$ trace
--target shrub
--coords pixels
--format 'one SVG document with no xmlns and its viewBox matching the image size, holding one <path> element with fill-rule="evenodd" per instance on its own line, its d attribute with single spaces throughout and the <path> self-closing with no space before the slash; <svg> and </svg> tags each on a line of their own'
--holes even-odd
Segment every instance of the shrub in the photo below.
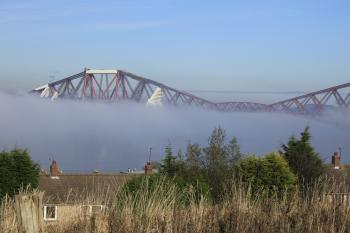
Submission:
<svg viewBox="0 0 350 233">
<path fill-rule="evenodd" d="M 296 178 L 290 169 L 286 160 L 282 156 L 277 153 L 270 153 L 263 157 L 250 156 L 240 161 L 236 168 L 236 172 L 243 182 L 249 185 L 253 193 L 260 191 L 267 190 L 269 194 L 277 193 L 278 195 L 282 195 L 285 190 L 289 190 L 293 188 L 296 182 Z"/>
</svg>

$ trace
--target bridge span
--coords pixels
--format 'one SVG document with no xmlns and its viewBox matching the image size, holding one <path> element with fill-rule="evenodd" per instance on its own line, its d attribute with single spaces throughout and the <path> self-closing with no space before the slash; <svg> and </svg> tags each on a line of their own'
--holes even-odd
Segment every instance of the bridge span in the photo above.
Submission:
<svg viewBox="0 0 350 233">
<path fill-rule="evenodd" d="M 84 100 L 94 100 L 118 102 L 125 101 L 142 102 L 146 103 L 158 87 L 162 90 L 164 97 L 164 101 L 168 104 L 177 106 L 181 105 L 202 107 L 207 109 L 225 112 L 282 112 L 291 114 L 306 115 L 319 115 L 328 110 L 348 110 L 350 107 L 350 83 L 348 83 L 328 88 L 274 103 L 268 104 L 249 102 L 233 102 L 235 101 L 217 103 L 194 95 L 188 92 L 178 90 L 156 81 L 149 79 L 121 70 L 106 70 L 86 69 L 81 72 L 54 82 L 49 83 L 34 89 L 30 92 L 39 94 L 41 97 L 54 99 L 58 98 Z"/>
</svg>

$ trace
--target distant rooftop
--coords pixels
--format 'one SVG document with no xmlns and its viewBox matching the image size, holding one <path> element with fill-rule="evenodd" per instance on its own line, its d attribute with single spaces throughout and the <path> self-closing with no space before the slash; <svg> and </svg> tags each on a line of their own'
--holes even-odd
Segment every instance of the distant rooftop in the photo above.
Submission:
<svg viewBox="0 0 350 233">
<path fill-rule="evenodd" d="M 132 173 L 128 174 L 114 173 L 110 173 L 106 174 L 102 173 L 94 173 L 84 174 L 80 173 L 76 174 L 72 173 L 68 174 L 64 174 L 63 173 L 55 177 L 48 175 L 40 175 L 38 189 L 44 192 L 44 202 L 50 204 L 73 203 L 78 199 L 85 200 L 87 196 L 99 197 L 103 196 L 106 197 L 110 197 L 128 180 L 134 176 Z"/>
</svg>

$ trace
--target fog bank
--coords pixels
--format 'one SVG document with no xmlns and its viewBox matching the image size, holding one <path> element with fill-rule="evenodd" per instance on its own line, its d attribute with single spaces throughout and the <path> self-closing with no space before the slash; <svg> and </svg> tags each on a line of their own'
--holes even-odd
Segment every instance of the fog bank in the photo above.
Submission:
<svg viewBox="0 0 350 233">
<path fill-rule="evenodd" d="M 202 109 L 165 107 L 157 108 L 132 103 L 112 104 L 70 101 L 59 100 L 54 102 L 25 94 L 19 95 L 0 93 L 0 148 L 10 149 L 16 146 L 28 148 L 34 160 L 39 161 L 42 166 L 48 168 L 50 158 L 56 159 L 63 171 L 91 171 L 95 169 L 107 171 L 124 171 L 128 168 L 141 168 L 147 159 L 150 145 L 153 149 L 152 160 L 161 160 L 164 148 L 170 140 L 175 152 L 179 149 L 185 150 L 188 141 L 195 142 L 205 146 L 212 129 L 218 126 L 225 128 L 228 137 L 236 136 L 243 152 L 246 153 L 263 154 L 280 148 L 281 143 L 285 143 L 292 134 L 298 136 L 306 125 L 311 125 L 312 143 L 323 158 L 330 156 L 339 146 L 343 146 L 343 157 L 345 161 L 349 161 L 350 151 L 350 122 L 349 114 L 344 115 L 333 113 L 329 113 L 321 119 L 314 119 L 291 116 L 282 114 L 242 113 L 223 113 L 207 111 Z"/>
</svg>

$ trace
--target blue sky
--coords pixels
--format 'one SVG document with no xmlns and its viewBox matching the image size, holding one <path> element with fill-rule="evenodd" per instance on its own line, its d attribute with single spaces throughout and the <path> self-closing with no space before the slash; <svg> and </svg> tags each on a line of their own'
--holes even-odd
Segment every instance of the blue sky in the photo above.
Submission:
<svg viewBox="0 0 350 233">
<path fill-rule="evenodd" d="M 111 1 L 93 0 L 74 0 L 18 1 L 0 0 L 0 89 L 12 89 L 27 90 L 49 81 L 80 72 L 84 67 L 95 68 L 112 68 L 123 69 L 167 84 L 179 89 L 192 90 L 276 91 L 304 91 L 315 90 L 350 81 L 350 1 L 332 0 L 267 0 L 224 1 L 122 0 Z"/>
</svg>

